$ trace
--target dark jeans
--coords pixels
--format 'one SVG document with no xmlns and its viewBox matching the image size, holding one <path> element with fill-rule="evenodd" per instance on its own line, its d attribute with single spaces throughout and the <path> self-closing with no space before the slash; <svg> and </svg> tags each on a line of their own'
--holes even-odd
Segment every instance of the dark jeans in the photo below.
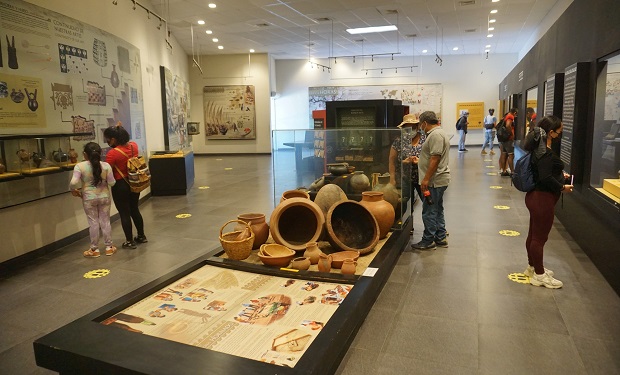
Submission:
<svg viewBox="0 0 620 375">
<path fill-rule="evenodd" d="M 133 241 L 132 224 L 132 218 L 136 228 L 138 236 L 144 236 L 144 225 L 142 216 L 139 210 L 138 205 L 140 194 L 131 192 L 129 185 L 124 179 L 116 180 L 116 184 L 111 188 L 113 200 L 121 218 L 121 224 L 125 235 L 126 241 Z"/>
<path fill-rule="evenodd" d="M 423 243 L 428 244 L 437 240 L 445 240 L 447 234 L 446 233 L 443 200 L 443 196 L 448 186 L 441 187 L 428 187 L 434 204 L 428 205 L 425 199 L 422 199 L 423 206 L 422 217 L 424 225 L 424 231 L 422 239 Z"/>
<path fill-rule="evenodd" d="M 419 199 L 422 197 L 421 187 L 420 187 L 419 183 L 413 183 L 409 180 L 404 180 L 401 189 L 402 199 L 403 202 L 408 202 L 411 208 L 412 215 L 414 211 L 414 191 L 417 191 Z M 402 211 L 406 211 L 406 203 L 401 208 Z"/>
<path fill-rule="evenodd" d="M 543 255 L 543 250 L 554 221 L 554 208 L 560 196 L 549 192 L 537 191 L 531 191 L 526 193 L 525 200 L 526 205 L 530 213 L 528 236 L 526 240 L 526 246 L 529 265 L 533 266 L 537 274 L 544 274 Z"/>
</svg>

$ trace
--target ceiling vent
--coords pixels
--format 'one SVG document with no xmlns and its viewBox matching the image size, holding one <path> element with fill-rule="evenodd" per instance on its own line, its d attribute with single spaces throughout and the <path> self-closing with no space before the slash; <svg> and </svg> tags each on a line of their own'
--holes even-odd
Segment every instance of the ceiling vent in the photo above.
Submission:
<svg viewBox="0 0 620 375">
<path fill-rule="evenodd" d="M 255 26 L 263 28 L 261 27 L 267 27 L 271 25 L 267 23 L 258 23 L 260 24 L 256 24 Z"/>
<path fill-rule="evenodd" d="M 467 33 L 474 33 L 478 30 L 474 28 L 475 29 L 465 29 L 464 32 Z"/>
<path fill-rule="evenodd" d="M 380 14 L 387 15 L 394 15 L 399 13 L 398 10 L 394 9 L 377 9 Z"/>
<path fill-rule="evenodd" d="M 314 19 L 319 22 L 324 22 L 331 21 L 331 19 L 327 17 L 322 17 Z"/>
<path fill-rule="evenodd" d="M 476 1 L 474 0 L 465 0 L 463 1 L 459 1 L 459 5 L 462 6 L 466 6 L 475 5 L 476 3 Z"/>
<path fill-rule="evenodd" d="M 404 36 L 407 38 L 413 38 L 417 37 L 417 34 L 409 34 Z"/>
</svg>

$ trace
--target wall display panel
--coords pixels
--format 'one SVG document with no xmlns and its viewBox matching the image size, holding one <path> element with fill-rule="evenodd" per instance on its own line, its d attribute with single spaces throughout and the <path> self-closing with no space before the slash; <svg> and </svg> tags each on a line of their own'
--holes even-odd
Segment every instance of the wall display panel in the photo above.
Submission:
<svg viewBox="0 0 620 375">
<path fill-rule="evenodd" d="M 325 102 L 330 101 L 375 100 L 378 99 L 394 99 L 402 101 L 402 105 L 411 107 L 409 113 L 418 114 L 424 111 L 429 110 L 435 111 L 440 118 L 442 113 L 442 84 L 420 84 L 418 85 L 380 85 L 358 86 L 331 86 L 309 87 L 309 101 L 310 113 L 315 110 L 322 110 L 326 109 Z"/>
<path fill-rule="evenodd" d="M 109 33 L 71 18 L 19 0 L 0 0 L 0 22 L 3 36 L 0 50 L 5 58 L 0 66 L 0 127 L 5 134 L 43 133 L 91 133 L 91 135 L 73 137 L 72 141 L 79 143 L 94 141 L 108 147 L 103 141 L 102 130 L 120 121 L 143 151 L 146 145 L 140 62 L 140 52 L 136 47 Z M 81 149 L 81 144 L 72 144 L 77 149 Z"/>
<path fill-rule="evenodd" d="M 203 89 L 203 102 L 205 126 L 205 134 L 206 140 L 249 139 L 256 139 L 256 124 L 255 87 L 252 85 L 229 85 L 225 86 L 205 86 Z"/>
<path fill-rule="evenodd" d="M 468 110 L 469 114 L 468 121 L 469 122 L 468 129 L 481 129 L 483 120 L 485 116 L 484 107 L 484 102 L 457 102 L 456 105 L 456 116 L 457 120 L 460 119 L 462 111 Z"/>
<path fill-rule="evenodd" d="M 189 84 L 174 74 L 167 68 L 161 66 L 160 71 L 162 86 L 162 103 L 164 130 L 164 137 L 165 145 L 168 150 L 177 150 L 189 146 L 189 142 L 188 131 L 186 122 L 190 112 L 189 89 Z"/>
<path fill-rule="evenodd" d="M 596 112 L 593 136 L 591 174 L 590 183 L 592 187 L 598 188 L 600 192 L 606 195 L 613 200 L 620 203 L 620 73 L 620 53 L 612 57 L 601 61 L 603 63 L 597 84 Z"/>
<path fill-rule="evenodd" d="M 563 106 L 564 109 L 562 119 L 563 124 L 562 141 L 562 145 L 560 153 L 560 157 L 565 164 L 565 168 L 568 172 L 570 170 L 571 158 L 573 139 L 576 91 L 577 85 L 577 64 L 574 64 L 565 69 L 564 95 Z"/>
</svg>

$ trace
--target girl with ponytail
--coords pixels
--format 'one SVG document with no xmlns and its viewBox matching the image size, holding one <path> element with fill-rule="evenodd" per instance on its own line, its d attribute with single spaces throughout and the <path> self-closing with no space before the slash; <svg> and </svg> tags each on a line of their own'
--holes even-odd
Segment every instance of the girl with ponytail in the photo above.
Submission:
<svg viewBox="0 0 620 375">
<path fill-rule="evenodd" d="M 106 248 L 105 255 L 110 256 L 116 252 L 116 248 L 113 244 L 111 236 L 110 214 L 111 202 L 110 191 L 109 187 L 113 186 L 117 182 L 114 178 L 112 168 L 108 163 L 101 161 L 101 148 L 97 143 L 92 142 L 85 144 L 83 153 L 85 160 L 75 165 L 70 185 L 71 192 L 74 196 L 81 197 L 89 225 L 89 231 L 91 243 L 90 248 L 83 253 L 85 257 L 95 258 L 101 256 L 98 247 L 100 229 L 101 230 Z"/>
</svg>

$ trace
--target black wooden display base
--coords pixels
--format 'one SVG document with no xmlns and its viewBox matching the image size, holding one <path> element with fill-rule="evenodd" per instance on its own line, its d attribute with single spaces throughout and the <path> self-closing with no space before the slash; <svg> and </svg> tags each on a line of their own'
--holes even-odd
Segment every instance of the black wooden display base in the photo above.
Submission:
<svg viewBox="0 0 620 375">
<path fill-rule="evenodd" d="M 409 243 L 412 220 L 408 220 L 403 229 L 392 234 L 369 266 L 379 268 L 373 277 L 357 276 L 311 272 L 292 273 L 276 269 L 216 257 L 212 256 L 221 252 L 219 248 L 175 270 L 91 313 L 82 317 L 35 341 L 34 348 L 36 361 L 39 366 L 64 374 L 224 374 L 330 374 L 335 372 L 356 334 L 387 280 L 402 251 Z M 213 351 L 151 336 L 138 334 L 100 324 L 105 319 L 144 299 L 154 292 L 207 264 L 252 272 L 299 279 L 345 283 L 353 283 L 354 287 L 293 369 Z"/>
</svg>

